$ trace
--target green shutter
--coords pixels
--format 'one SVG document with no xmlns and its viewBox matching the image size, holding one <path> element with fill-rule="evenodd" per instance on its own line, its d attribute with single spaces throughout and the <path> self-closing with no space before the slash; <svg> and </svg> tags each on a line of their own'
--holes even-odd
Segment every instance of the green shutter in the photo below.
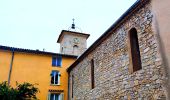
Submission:
<svg viewBox="0 0 170 100">
<path fill-rule="evenodd" d="M 47 100 L 50 100 L 50 92 L 48 92 Z"/>
<path fill-rule="evenodd" d="M 61 93 L 60 96 L 61 100 L 64 100 L 64 93 Z"/>
<path fill-rule="evenodd" d="M 52 57 L 52 66 L 56 66 L 56 59 L 57 61 L 56 57 Z"/>
<path fill-rule="evenodd" d="M 57 66 L 61 66 L 62 64 L 62 56 L 58 56 L 57 59 Z"/>
</svg>

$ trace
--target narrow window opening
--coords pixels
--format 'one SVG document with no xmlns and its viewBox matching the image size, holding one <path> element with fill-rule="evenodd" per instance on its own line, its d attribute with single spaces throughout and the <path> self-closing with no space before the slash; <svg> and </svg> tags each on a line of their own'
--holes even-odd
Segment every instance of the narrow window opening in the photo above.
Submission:
<svg viewBox="0 0 170 100">
<path fill-rule="evenodd" d="M 79 46 L 75 45 L 73 47 L 73 54 L 77 55 L 78 53 L 78 47 Z"/>
<path fill-rule="evenodd" d="M 141 69 L 142 69 L 141 62 L 141 60 L 140 53 L 138 40 L 137 31 L 135 28 L 132 28 L 129 33 L 130 37 L 130 42 L 131 56 L 132 60 L 133 72 L 137 71 Z"/>
<path fill-rule="evenodd" d="M 94 73 L 94 60 L 92 58 L 91 63 L 91 88 L 93 89 L 95 86 Z"/>
<path fill-rule="evenodd" d="M 61 53 L 65 53 L 63 51 L 63 46 L 61 49 Z"/>
<path fill-rule="evenodd" d="M 73 91 L 74 92 L 73 90 L 74 86 L 74 76 L 72 74 L 72 88 L 71 92 L 72 94 L 72 99 L 74 95 Z"/>
</svg>

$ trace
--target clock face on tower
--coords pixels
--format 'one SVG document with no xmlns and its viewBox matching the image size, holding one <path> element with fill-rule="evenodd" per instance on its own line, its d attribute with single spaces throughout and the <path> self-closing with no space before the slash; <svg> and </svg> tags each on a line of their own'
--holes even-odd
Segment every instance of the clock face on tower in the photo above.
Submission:
<svg viewBox="0 0 170 100">
<path fill-rule="evenodd" d="M 73 41 L 74 43 L 78 44 L 79 43 L 79 39 L 78 38 L 74 38 Z"/>
</svg>

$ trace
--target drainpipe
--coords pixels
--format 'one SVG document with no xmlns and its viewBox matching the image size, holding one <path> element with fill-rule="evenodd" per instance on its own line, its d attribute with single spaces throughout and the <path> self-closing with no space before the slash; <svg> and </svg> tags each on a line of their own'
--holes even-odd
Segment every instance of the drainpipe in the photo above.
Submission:
<svg viewBox="0 0 170 100">
<path fill-rule="evenodd" d="M 70 85 L 69 87 L 70 83 L 70 77 L 69 79 L 70 75 L 70 72 L 66 72 L 68 73 L 68 88 L 67 95 L 68 93 L 67 98 L 67 100 L 70 100 L 69 96 L 70 98 L 70 90 L 69 92 L 70 88 Z"/>
<path fill-rule="evenodd" d="M 8 77 L 8 85 L 10 85 L 10 81 L 11 77 L 12 69 L 14 57 L 14 49 L 12 49 L 12 58 L 11 59 L 9 72 Z"/>
</svg>

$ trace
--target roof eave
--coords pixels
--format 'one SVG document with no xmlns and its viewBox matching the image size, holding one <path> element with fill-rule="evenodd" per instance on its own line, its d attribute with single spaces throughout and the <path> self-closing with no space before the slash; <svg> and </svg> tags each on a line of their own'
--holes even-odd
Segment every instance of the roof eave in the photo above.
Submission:
<svg viewBox="0 0 170 100">
<path fill-rule="evenodd" d="M 90 35 L 90 34 L 83 33 L 71 31 L 66 30 L 62 30 L 57 41 L 57 43 L 60 43 L 62 38 L 63 38 L 64 32 L 67 32 L 79 34 L 87 37 L 85 38 L 88 39 Z"/>
<path fill-rule="evenodd" d="M 20 48 L 13 47 L 5 46 L 0 45 L 0 50 L 8 51 L 15 52 L 26 53 L 39 54 L 50 55 L 54 55 L 58 56 L 56 55 L 66 57 L 76 58 L 79 56 L 71 55 L 63 54 L 51 52 L 41 51 L 37 50 L 33 50 Z"/>
</svg>

